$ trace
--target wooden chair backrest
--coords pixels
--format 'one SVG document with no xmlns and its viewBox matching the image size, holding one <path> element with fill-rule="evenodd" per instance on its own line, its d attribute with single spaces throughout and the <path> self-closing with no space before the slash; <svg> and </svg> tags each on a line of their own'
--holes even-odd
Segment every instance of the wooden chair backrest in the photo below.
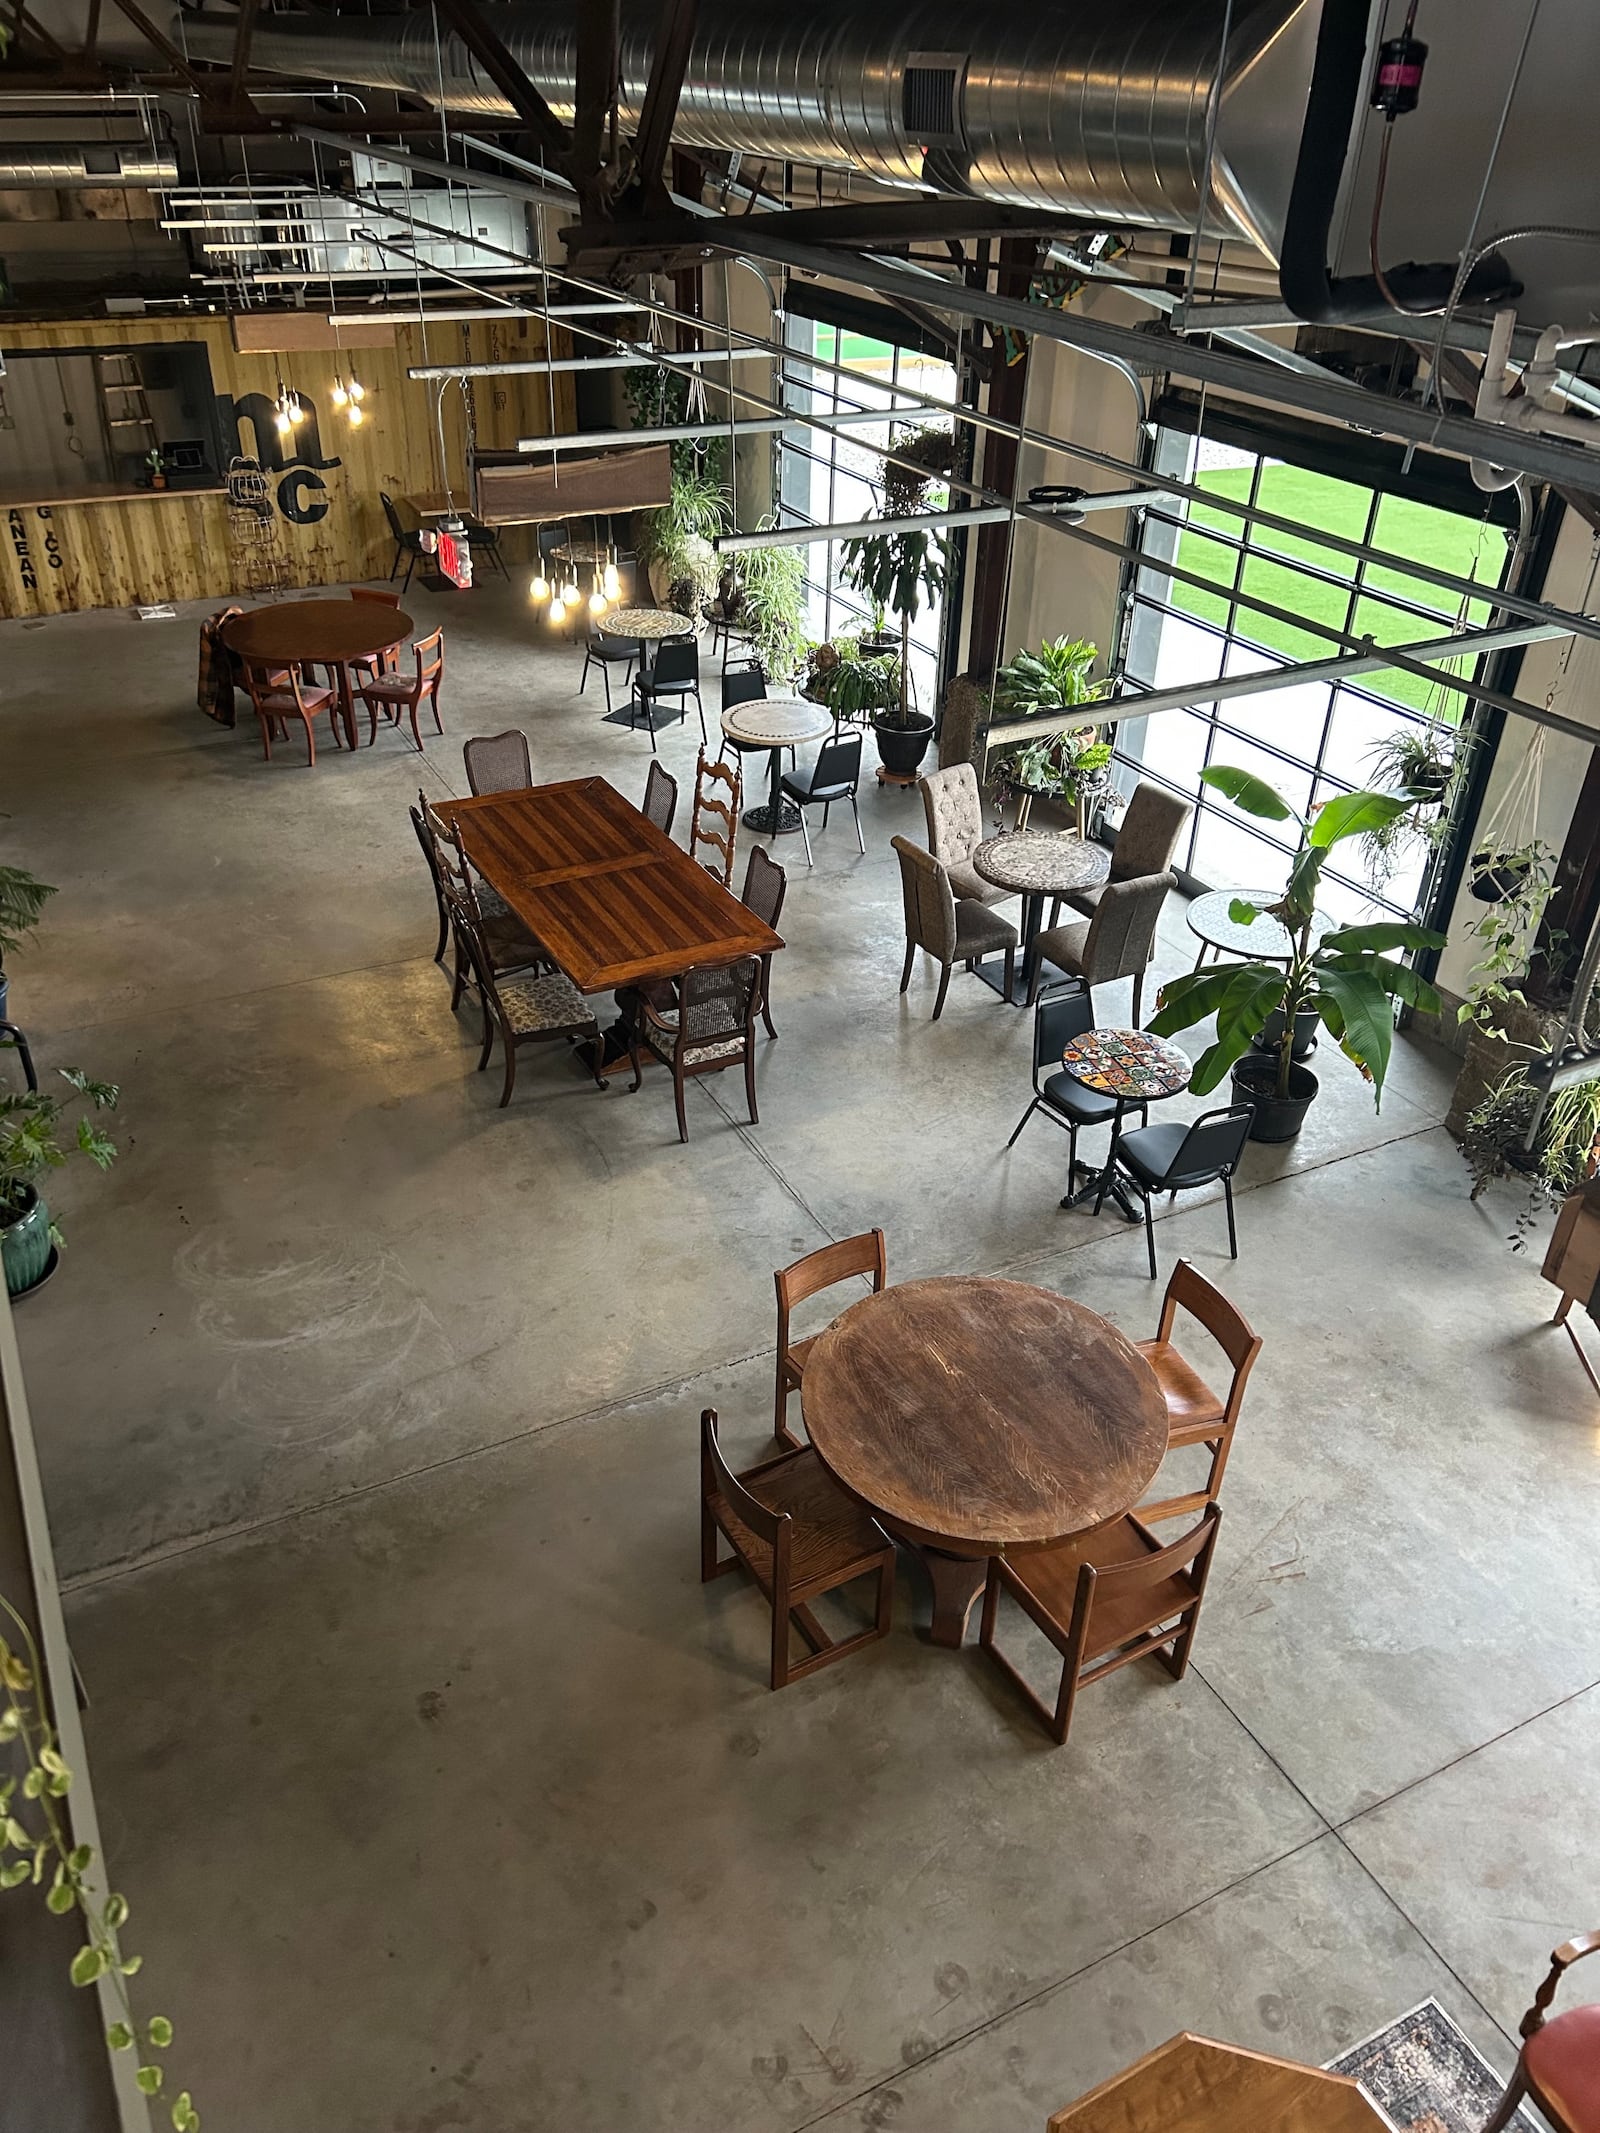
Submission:
<svg viewBox="0 0 1600 2133">
<path fill-rule="evenodd" d="M 1185 1258 L 1180 1258 L 1173 1268 L 1163 1300 L 1157 1335 L 1159 1341 L 1170 1342 L 1176 1310 L 1182 1308 L 1200 1323 L 1222 1349 L 1234 1371 L 1234 1383 L 1229 1402 L 1230 1409 L 1242 1395 L 1244 1384 L 1263 1343 L 1233 1302 Z"/>
<path fill-rule="evenodd" d="M 398 594 L 388 591 L 358 586 L 351 588 L 351 600 L 386 605 L 396 609 L 401 607 L 401 599 Z"/>
<path fill-rule="evenodd" d="M 726 888 L 730 886 L 734 867 L 736 837 L 743 782 L 737 769 L 708 759 L 702 747 L 698 757 L 690 842 L 690 857 L 698 857 L 702 846 L 711 846 L 719 855 L 719 865 L 701 860 Z M 723 803 L 711 789 L 720 783 L 729 789 L 729 800 Z"/>
<path fill-rule="evenodd" d="M 676 807 L 678 789 L 677 782 L 654 757 L 650 766 L 642 807 L 643 814 L 665 834 L 670 835 Z"/>
<path fill-rule="evenodd" d="M 775 1270 L 779 1354 L 787 1349 L 791 1311 L 797 1304 L 827 1288 L 857 1275 L 871 1275 L 873 1293 L 880 1293 L 886 1285 L 886 1236 L 880 1227 L 821 1247 L 785 1268 Z"/>
<path fill-rule="evenodd" d="M 956 938 L 956 916 L 953 892 L 946 869 L 932 854 L 898 834 L 890 840 L 899 857 L 907 937 L 946 965 L 954 959 Z"/>
<path fill-rule="evenodd" d="M 279 671 L 266 663 L 246 661 L 244 665 L 244 681 L 253 706 L 260 715 L 269 715 L 265 699 L 276 697 L 281 701 L 284 692 L 281 684 L 274 686 L 272 676 Z M 303 713 L 305 709 L 299 669 L 292 665 L 287 668 L 287 679 L 294 701 Z"/>
<path fill-rule="evenodd" d="M 744 884 L 739 899 L 769 926 L 776 930 L 786 894 L 786 871 L 769 856 L 758 843 L 750 848 Z"/>
<path fill-rule="evenodd" d="M 444 667 L 443 638 L 442 629 L 437 629 L 428 636 L 417 640 L 413 646 L 417 663 L 417 677 L 420 684 L 427 686 L 442 674 Z"/>
<path fill-rule="evenodd" d="M 1195 1527 L 1172 1543 L 1108 1568 L 1085 1563 L 1080 1567 L 1071 1630 L 1072 1645 L 1079 1658 L 1095 1654 L 1093 1619 L 1096 1603 L 1125 1598 L 1153 1588 L 1195 1566 L 1188 1581 L 1194 1602 L 1201 1597 L 1221 1516 L 1220 1506 L 1210 1503 Z M 1155 1537 L 1133 1517 L 1132 1521 L 1147 1540 Z"/>
<path fill-rule="evenodd" d="M 470 737 L 463 745 L 463 759 L 471 792 L 475 796 L 528 789 L 533 785 L 531 758 L 527 737 L 521 729 L 508 729 L 495 735 Z"/>
<path fill-rule="evenodd" d="M 773 1548 L 776 1560 L 782 1538 L 791 1523 L 787 1514 L 773 1512 L 752 1494 L 728 1465 L 720 1447 L 717 1411 L 709 1408 L 702 1411 L 702 1494 L 719 1493 L 741 1521 L 755 1534 Z"/>
</svg>

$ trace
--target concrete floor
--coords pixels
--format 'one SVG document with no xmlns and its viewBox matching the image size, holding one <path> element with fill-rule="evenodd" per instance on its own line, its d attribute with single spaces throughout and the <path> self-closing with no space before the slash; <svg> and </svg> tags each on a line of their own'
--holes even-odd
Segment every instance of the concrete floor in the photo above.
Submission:
<svg viewBox="0 0 1600 2133">
<path fill-rule="evenodd" d="M 1163 1270 L 1184 1250 L 1237 1297 L 1266 1339 L 1229 1473 L 1220 1555 L 1188 1680 L 1130 1669 L 1084 1697 L 1070 1746 L 1056 1752 L 977 1658 L 920 1639 L 924 1597 L 908 1570 L 887 1642 L 774 1698 L 764 1688 L 765 1611 L 750 1589 L 697 1583 L 696 1416 L 714 1403 L 736 1448 L 757 1455 L 771 1396 L 772 1268 L 829 1237 L 883 1223 L 892 1276 L 1000 1268 L 1077 1296 L 1140 1335 L 1157 1308 L 1137 1231 L 1059 1210 L 1065 1138 L 1041 1122 L 1003 1153 L 1027 1093 L 1029 1021 L 962 976 L 937 1027 L 925 968 L 902 1003 L 894 829 L 922 835 L 915 795 L 865 790 L 866 859 L 836 818 L 809 874 L 795 840 L 756 1129 L 731 1085 L 699 1084 L 682 1148 L 664 1083 L 597 1094 L 552 1053 L 526 1055 L 509 1112 L 432 964 L 433 905 L 404 808 L 417 789 L 460 791 L 462 736 L 523 724 L 544 778 L 599 771 L 637 796 L 650 750 L 575 694 L 579 654 L 535 649 L 522 601 L 492 584 L 465 602 L 411 601 L 448 622 L 447 735 L 420 761 L 397 737 L 307 774 L 193 709 L 194 613 L 152 625 L 109 614 L 0 627 L 6 852 L 63 886 L 12 987 L 40 1057 L 121 1081 L 123 1159 L 107 1179 L 67 1175 L 56 1198 L 72 1244 L 60 1277 L 18 1311 L 112 1863 L 132 1902 L 148 2000 L 178 2023 L 173 2072 L 231 2133 L 796 2128 L 815 2123 L 1037 2133 L 1050 2110 L 1184 2025 L 1317 2062 L 1432 1992 L 1499 2063 L 1553 1942 L 1600 1919 L 1600 1609 L 1594 1600 L 1600 1429 L 1534 1264 L 1506 1251 L 1507 1204 L 1472 1205 L 1442 1118 L 1454 1062 L 1402 1041 L 1382 1110 L 1338 1059 L 1299 1144 L 1250 1154 L 1233 1266 L 1218 1204 L 1186 1203 L 1158 1228 Z M 663 735 L 668 766 L 692 779 L 693 740 Z M 1175 903 L 1161 967 L 1190 959 Z"/>
</svg>

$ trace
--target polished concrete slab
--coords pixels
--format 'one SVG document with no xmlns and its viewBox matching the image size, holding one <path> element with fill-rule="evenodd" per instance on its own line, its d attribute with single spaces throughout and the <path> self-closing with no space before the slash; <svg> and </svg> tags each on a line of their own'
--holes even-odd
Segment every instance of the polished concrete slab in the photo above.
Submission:
<svg viewBox="0 0 1600 2133">
<path fill-rule="evenodd" d="M 1189 1678 L 1134 1668 L 1086 1694 L 1070 1746 L 1053 1750 L 978 1655 L 930 1649 L 918 1572 L 904 1569 L 890 1639 L 835 1671 L 769 1696 L 760 1598 L 697 1580 L 696 1416 L 713 1403 L 738 1451 L 759 1454 L 771 1405 L 772 1269 L 828 1237 L 883 1223 L 893 1276 L 1002 1268 L 1076 1296 L 1142 1335 L 1157 1309 L 1140 1230 L 1060 1208 L 1066 1137 L 1040 1121 L 1004 1151 L 1028 1095 L 1029 1020 L 962 975 L 937 1026 L 925 969 L 903 999 L 895 830 L 922 834 L 916 795 L 864 788 L 865 858 L 837 815 L 808 867 L 786 839 L 789 891 L 755 1126 L 725 1079 L 694 1089 L 685 1148 L 662 1080 L 597 1093 L 554 1052 L 525 1054 L 508 1111 L 433 963 L 433 904 L 404 809 L 417 790 L 460 791 L 463 735 L 522 725 L 541 777 L 599 773 L 642 793 L 650 743 L 604 720 L 599 677 L 577 695 L 581 651 L 538 641 L 517 589 L 489 585 L 464 602 L 412 591 L 413 614 L 447 626 L 446 738 L 263 765 L 253 733 L 216 730 L 192 706 L 194 613 L 147 626 L 111 614 L 0 628 L 6 854 L 62 885 L 36 947 L 13 963 L 13 998 L 44 1064 L 81 1064 L 123 1084 L 118 1168 L 60 1180 L 64 1271 L 17 1314 L 80 1662 L 108 1848 L 197 2101 L 242 2133 L 300 2120 L 406 2133 L 547 2127 L 1025 2126 L 1181 2026 L 1320 2059 L 1433 1990 L 1498 2061 L 1553 1940 L 1593 1922 L 1594 1881 L 1572 1843 L 1596 1812 L 1595 1408 L 1531 1262 L 1507 1251 L 1505 1204 L 1472 1205 L 1443 1118 L 1453 1063 L 1402 1039 L 1382 1110 L 1338 1057 L 1299 1143 L 1249 1153 L 1233 1264 L 1219 1204 L 1200 1194 L 1158 1222 L 1162 1270 L 1183 1250 L 1237 1297 L 1266 1339 L 1228 1479 L 1218 1565 Z M 687 810 L 699 725 L 660 735 Z M 1164 925 L 1157 976 L 1194 958 L 1177 906 Z"/>
</svg>

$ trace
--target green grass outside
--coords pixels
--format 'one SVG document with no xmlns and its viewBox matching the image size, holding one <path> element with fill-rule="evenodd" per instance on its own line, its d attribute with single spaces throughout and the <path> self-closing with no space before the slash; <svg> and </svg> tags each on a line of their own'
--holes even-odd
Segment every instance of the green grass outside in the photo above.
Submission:
<svg viewBox="0 0 1600 2133">
<path fill-rule="evenodd" d="M 1469 577 L 1497 584 L 1506 549 L 1497 527 L 1388 494 L 1380 503 L 1373 545 Z M 1354 560 L 1308 536 L 1257 527 L 1256 542 L 1266 549 L 1315 564 L 1340 582 L 1323 583 L 1265 555 L 1247 555 L 1240 587 L 1301 617 L 1345 629 Z M 1268 462 L 1262 472 L 1257 504 L 1284 517 L 1352 540 L 1365 538 L 1371 493 L 1364 488 L 1282 463 Z M 1404 643 L 1446 633 L 1457 626 L 1460 609 L 1456 596 L 1400 571 L 1368 565 L 1367 585 L 1398 594 L 1438 616 L 1438 624 L 1363 596 L 1349 625 L 1357 636 L 1370 633 L 1378 643 Z M 1239 537 L 1244 522 L 1225 511 L 1195 503 L 1177 551 L 1177 565 L 1230 589 L 1237 554 L 1199 529 L 1211 528 Z M 1340 649 L 1333 641 L 1278 619 L 1240 608 L 1237 629 L 1250 641 L 1296 661 L 1326 658 Z M 1360 686 L 1392 701 L 1457 723 L 1463 699 L 1398 669 L 1384 669 L 1363 678 Z M 1226 625 L 1227 593 L 1173 583 L 1170 604 L 1202 620 Z M 1196 477 L 1198 486 L 1243 502 L 1249 498 L 1250 468 L 1209 469 Z M 1468 601 L 1467 622 L 1480 627 L 1490 610 L 1488 601 Z M 1453 671 L 1468 672 L 1471 661 L 1452 661 Z"/>
</svg>

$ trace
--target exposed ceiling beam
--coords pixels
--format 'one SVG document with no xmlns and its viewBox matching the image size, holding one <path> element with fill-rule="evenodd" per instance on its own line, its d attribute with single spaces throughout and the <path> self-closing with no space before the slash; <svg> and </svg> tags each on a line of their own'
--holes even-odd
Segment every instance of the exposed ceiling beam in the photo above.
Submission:
<svg viewBox="0 0 1600 2133">
<path fill-rule="evenodd" d="M 664 170 L 697 17 L 697 0 L 663 0 L 636 140 L 637 181 L 646 206 L 666 205 Z M 580 8 L 590 1 L 580 0 Z"/>
<path fill-rule="evenodd" d="M 182 53 L 135 0 L 113 0 L 119 10 L 141 35 L 174 69 L 203 107 L 217 108 L 213 79 L 196 72 Z"/>
<path fill-rule="evenodd" d="M 616 182 L 617 172 L 608 168 L 608 133 L 614 139 L 620 68 L 620 0 L 582 0 L 577 10 L 575 109 L 573 125 L 572 171 L 583 215 L 602 213 Z"/>
<path fill-rule="evenodd" d="M 571 136 L 495 30 L 486 22 L 475 0 L 433 0 L 439 14 L 455 29 L 473 58 L 512 107 L 542 153 L 564 161 L 572 148 Z"/>
<path fill-rule="evenodd" d="M 249 102 L 245 86 L 249 65 L 251 47 L 260 0 L 240 0 L 233 61 L 230 78 L 229 101 L 234 108 L 244 108 Z"/>
<path fill-rule="evenodd" d="M 765 232 L 803 243 L 885 247 L 939 238 L 961 239 L 1055 232 L 1076 225 L 1057 211 L 1031 209 L 949 196 L 932 196 L 907 199 L 857 200 L 834 206 L 784 210 L 762 219 L 770 226 Z M 639 223 L 624 223 L 608 230 L 581 225 L 563 233 L 578 251 L 598 252 L 610 245 L 629 252 L 707 243 L 703 218 L 677 215 Z M 753 226 L 757 218 L 747 214 L 737 218 L 740 229 Z"/>
</svg>

